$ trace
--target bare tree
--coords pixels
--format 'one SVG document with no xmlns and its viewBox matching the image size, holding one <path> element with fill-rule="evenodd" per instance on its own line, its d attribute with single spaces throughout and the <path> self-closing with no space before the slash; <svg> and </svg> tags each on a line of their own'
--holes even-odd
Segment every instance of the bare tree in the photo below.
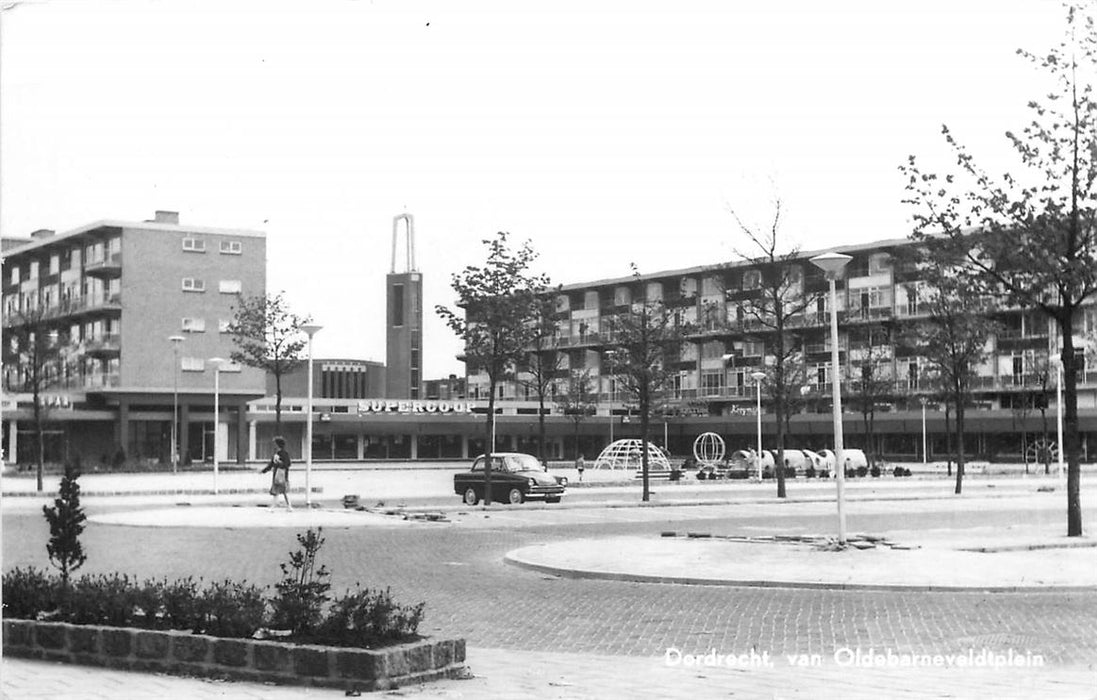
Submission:
<svg viewBox="0 0 1097 700">
<path fill-rule="evenodd" d="M 580 445 L 580 425 L 586 418 L 595 415 L 597 404 L 597 394 L 591 390 L 593 383 L 589 369 L 569 370 L 567 381 L 561 390 L 555 396 L 556 407 L 572 422 L 575 445 L 575 460 L 581 454 Z"/>
<path fill-rule="evenodd" d="M 15 350 L 15 376 L 8 389 L 31 394 L 35 435 L 36 491 L 44 491 L 43 477 L 45 457 L 45 425 L 49 411 L 45 393 L 62 381 L 66 370 L 68 339 L 65 333 L 52 324 L 46 308 L 37 304 L 16 312 L 10 325 L 11 345 Z"/>
<path fill-rule="evenodd" d="M 228 328 L 236 348 L 229 357 L 233 362 L 261 370 L 275 378 L 275 433 L 281 435 L 282 389 L 282 378 L 297 369 L 303 361 L 301 354 L 307 344 L 307 338 L 303 337 L 303 326 L 311 322 L 311 317 L 298 315 L 290 311 L 282 292 L 274 295 L 241 296 L 234 310 L 234 316 Z"/>
<path fill-rule="evenodd" d="M 782 204 L 780 199 L 775 199 L 773 217 L 768 227 L 763 229 L 746 223 L 732 210 L 740 232 L 751 245 L 752 251 L 736 251 L 739 256 L 752 264 L 752 269 L 745 274 L 758 276 L 743 287 L 757 292 L 737 301 L 737 314 L 748 321 L 748 326 L 758 330 L 753 337 L 765 345 L 765 355 L 773 360 L 767 372 L 767 387 L 773 403 L 776 421 L 777 455 L 775 466 L 778 497 L 784 498 L 786 494 L 784 453 L 790 402 L 790 395 L 798 394 L 802 360 L 803 324 L 799 322 L 805 312 L 819 297 L 818 293 L 805 291 L 803 264 L 798 246 L 785 246 L 780 232 Z"/>
<path fill-rule="evenodd" d="M 513 375 L 517 366 L 527 355 L 537 332 L 535 320 L 549 282 L 547 275 L 530 273 L 529 267 L 537 257 L 528 240 L 516 252 L 509 249 L 507 232 L 500 232 L 492 239 L 483 241 L 489 252 L 484 267 L 468 266 L 461 272 L 452 275 L 451 286 L 457 297 L 457 311 L 438 304 L 436 311 L 454 333 L 463 341 L 465 362 L 469 372 L 483 372 L 488 378 L 489 390 L 486 426 L 484 484 L 484 503 L 491 505 L 491 469 L 494 434 L 496 388 L 501 381 Z"/>
<path fill-rule="evenodd" d="M 604 363 L 617 378 L 627 395 L 634 399 L 638 408 L 640 420 L 642 483 L 642 501 L 650 501 L 650 486 L 648 449 L 650 425 L 653 409 L 658 406 L 660 397 L 670 384 L 677 371 L 673 366 L 690 331 L 690 326 L 676 309 L 669 308 L 663 300 L 646 299 L 633 302 L 627 310 L 607 319 L 607 324 L 613 338 L 612 347 L 606 352 Z M 639 280 L 639 274 L 633 265 L 633 276 Z"/>
<path fill-rule="evenodd" d="M 889 370 L 894 354 L 891 340 L 892 330 L 888 324 L 876 323 L 851 331 L 849 368 L 853 374 L 850 381 L 851 403 L 861 413 L 865 438 L 865 451 L 870 469 L 876 466 L 875 416 L 878 404 L 893 395 L 893 378 Z"/>
<path fill-rule="evenodd" d="M 545 424 L 546 402 L 562 363 L 563 355 L 558 345 L 556 300 L 554 294 L 545 294 L 534 304 L 534 317 L 529 321 L 531 342 L 526 352 L 519 358 L 517 365 L 517 381 L 536 395 L 538 402 L 538 458 L 545 462 Z"/>
<path fill-rule="evenodd" d="M 957 170 L 943 177 L 922 170 L 913 155 L 901 169 L 908 177 L 906 201 L 915 207 L 915 237 L 945 251 L 959 265 L 961 274 L 971 275 L 990 293 L 1001 293 L 1018 306 L 1036 308 L 1055 321 L 1060 333 L 1060 357 L 1064 374 L 1064 431 L 1067 462 L 1067 536 L 1082 536 L 1082 514 L 1080 502 L 1080 443 L 1077 396 L 1078 368 L 1073 329 L 1084 304 L 1097 295 L 1097 100 L 1090 80 L 1097 65 L 1097 11 L 1093 2 L 1067 5 L 1065 40 L 1043 55 L 1021 50 L 1017 52 L 1053 79 L 1056 89 L 1043 101 L 1028 102 L 1035 115 L 1019 134 L 1006 132 L 1018 159 L 1018 168 L 997 178 L 985 172 L 945 125 L 942 132 L 956 158 Z"/>
</svg>

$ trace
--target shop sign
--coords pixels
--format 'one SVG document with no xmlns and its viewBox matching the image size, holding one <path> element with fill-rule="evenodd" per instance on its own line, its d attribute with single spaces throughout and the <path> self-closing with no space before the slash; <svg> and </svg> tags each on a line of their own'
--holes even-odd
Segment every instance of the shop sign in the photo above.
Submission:
<svg viewBox="0 0 1097 700">
<path fill-rule="evenodd" d="M 358 402 L 358 415 L 382 413 L 415 414 L 441 414 L 452 413 L 467 414 L 472 413 L 473 403 L 469 401 L 434 401 L 382 400 L 367 400 Z"/>
</svg>

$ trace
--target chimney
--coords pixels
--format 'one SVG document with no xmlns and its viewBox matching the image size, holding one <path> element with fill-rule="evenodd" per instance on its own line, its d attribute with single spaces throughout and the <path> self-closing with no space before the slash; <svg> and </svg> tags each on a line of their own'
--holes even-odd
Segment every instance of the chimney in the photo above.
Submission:
<svg viewBox="0 0 1097 700">
<path fill-rule="evenodd" d="M 154 223 L 172 224 L 179 225 L 179 213 L 174 211 L 158 210 L 155 213 Z"/>
<path fill-rule="evenodd" d="M 30 234 L 32 239 L 39 240 L 47 238 L 53 236 L 55 233 L 55 231 L 50 229 L 39 229 L 34 231 Z"/>
</svg>

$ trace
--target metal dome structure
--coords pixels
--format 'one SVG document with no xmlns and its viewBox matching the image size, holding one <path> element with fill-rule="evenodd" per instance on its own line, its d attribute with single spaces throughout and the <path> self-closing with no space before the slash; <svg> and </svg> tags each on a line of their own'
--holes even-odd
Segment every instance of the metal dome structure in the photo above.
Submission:
<svg viewBox="0 0 1097 700">
<path fill-rule="evenodd" d="M 612 470 L 619 468 L 638 470 L 642 468 L 641 456 L 643 445 L 642 440 L 629 438 L 615 441 L 602 450 L 594 464 L 595 469 L 606 467 Z M 649 441 L 647 447 L 649 470 L 670 470 L 670 465 L 666 457 L 660 449 Z"/>
</svg>

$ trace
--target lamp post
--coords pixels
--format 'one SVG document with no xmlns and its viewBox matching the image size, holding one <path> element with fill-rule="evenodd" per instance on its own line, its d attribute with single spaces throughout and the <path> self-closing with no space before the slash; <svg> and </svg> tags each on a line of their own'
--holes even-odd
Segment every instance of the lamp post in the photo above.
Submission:
<svg viewBox="0 0 1097 700">
<path fill-rule="evenodd" d="M 215 357 L 207 360 L 213 366 L 215 379 L 214 386 L 214 412 L 213 427 L 214 435 L 213 458 L 213 474 L 214 494 L 218 495 L 219 455 L 219 377 L 222 364 L 226 362 L 223 358 Z"/>
<path fill-rule="evenodd" d="M 172 343 L 173 355 L 173 418 L 171 430 L 171 458 L 173 470 L 173 474 L 177 473 L 178 463 L 178 384 L 179 358 L 179 345 L 184 341 L 184 337 L 179 335 L 173 335 L 167 339 Z"/>
<path fill-rule="evenodd" d="M 1056 391 L 1057 409 L 1057 438 L 1058 478 L 1062 479 L 1064 472 L 1063 449 L 1063 398 L 1062 394 L 1063 376 L 1063 363 L 1061 358 L 1056 362 L 1057 372 L 1057 387 Z"/>
<path fill-rule="evenodd" d="M 762 463 L 763 459 L 762 454 L 762 435 L 761 402 L 761 382 L 766 376 L 764 372 L 756 371 L 751 374 L 756 383 L 756 417 L 757 439 L 757 459 L 758 477 L 761 482 L 762 478 L 763 470 Z"/>
<path fill-rule="evenodd" d="M 843 430 L 841 412 L 841 393 L 839 373 L 839 343 L 837 319 L 837 298 L 836 283 L 847 263 L 851 260 L 851 256 L 838 253 L 827 253 L 813 257 L 810 261 L 823 271 L 829 283 L 830 298 L 831 354 L 832 387 L 833 403 L 832 409 L 835 449 L 836 494 L 838 517 L 838 540 L 841 545 L 846 542 L 844 502 L 844 459 Z"/>
<path fill-rule="evenodd" d="M 312 456 L 313 422 L 313 336 L 323 327 L 312 323 L 301 325 L 301 329 L 308 335 L 307 388 L 306 424 L 306 468 L 305 477 L 306 505 L 311 508 L 311 478 Z"/>
<path fill-rule="evenodd" d="M 928 464 L 928 451 L 926 413 L 927 400 L 924 396 L 920 398 L 922 417 L 922 442 L 923 464 L 924 466 Z"/>
</svg>

